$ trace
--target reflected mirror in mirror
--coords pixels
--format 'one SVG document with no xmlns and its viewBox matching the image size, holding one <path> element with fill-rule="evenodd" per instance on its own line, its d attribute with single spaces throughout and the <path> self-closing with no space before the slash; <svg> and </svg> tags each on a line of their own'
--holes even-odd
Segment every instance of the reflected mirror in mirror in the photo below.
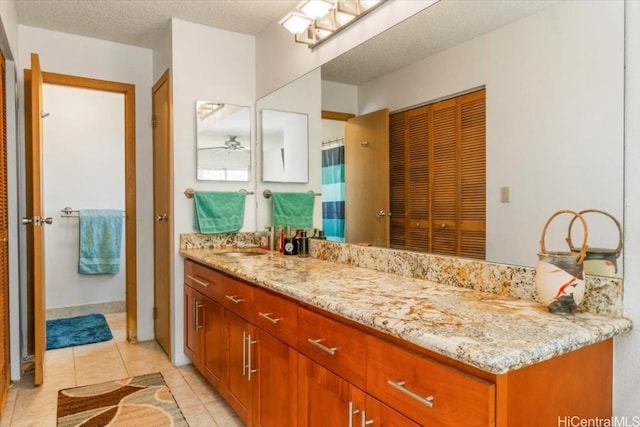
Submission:
<svg viewBox="0 0 640 427">
<path fill-rule="evenodd" d="M 262 109 L 261 115 L 262 171 L 262 182 L 308 183 L 308 118 L 307 114 L 274 110 Z"/>
<path fill-rule="evenodd" d="M 225 181 L 249 181 L 251 168 L 251 111 L 250 107 L 206 101 L 196 101 L 197 158 L 197 180 Z"/>
</svg>

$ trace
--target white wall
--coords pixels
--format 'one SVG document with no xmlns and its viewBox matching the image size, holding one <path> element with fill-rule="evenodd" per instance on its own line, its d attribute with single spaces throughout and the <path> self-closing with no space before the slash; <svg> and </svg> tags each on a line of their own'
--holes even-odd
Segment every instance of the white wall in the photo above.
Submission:
<svg viewBox="0 0 640 427">
<path fill-rule="evenodd" d="M 46 227 L 45 260 L 46 308 L 50 309 L 125 300 L 126 266 L 124 255 L 126 243 L 122 237 L 120 272 L 114 274 L 82 275 L 78 273 L 79 241 L 79 218 L 61 217 L 61 209 L 68 206 L 74 209 L 110 209 L 125 210 L 124 125 L 124 94 L 45 84 L 43 88 L 43 110 L 50 114 L 44 119 L 43 132 L 43 205 L 45 217 L 53 217 L 53 224 Z"/>
<path fill-rule="evenodd" d="M 239 183 L 196 181 L 196 131 L 195 108 L 197 100 L 215 101 L 238 105 L 253 106 L 255 99 L 255 42 L 252 36 L 217 29 L 173 19 L 171 31 L 172 43 L 171 64 L 173 84 L 174 204 L 175 260 L 173 294 L 173 341 L 172 360 L 178 364 L 189 363 L 183 351 L 183 259 L 178 255 L 179 245 L 179 234 L 193 232 L 193 201 L 182 194 L 187 187 L 207 191 L 235 191 L 241 189 L 254 192 L 256 156 L 255 145 L 255 134 L 251 135 L 252 155 L 252 181 Z M 243 231 L 254 231 L 256 226 L 256 195 L 247 196 Z M 255 129 L 254 115 L 252 110 L 252 129 Z M 155 70 L 156 75 L 161 70 Z"/>
<path fill-rule="evenodd" d="M 137 336 L 139 341 L 150 340 L 154 337 L 152 316 L 153 296 L 153 221 L 151 173 L 152 169 L 150 116 L 151 116 L 152 50 L 20 25 L 18 29 L 19 47 L 18 68 L 20 98 L 23 98 L 23 68 L 30 68 L 30 53 L 38 53 L 43 71 L 134 84 L 136 97 L 136 172 L 137 216 L 136 220 L 137 232 L 137 277 L 138 327 Z M 19 131 L 20 129 L 21 148 L 24 144 L 23 103 L 21 103 Z M 19 152 L 19 163 L 24 164 L 24 151 Z M 25 212 L 22 204 L 20 212 Z"/>
<path fill-rule="evenodd" d="M 358 114 L 358 90 L 357 86 L 350 85 L 323 80 L 321 83 L 322 87 L 321 91 L 322 109 L 323 110 L 345 113 Z"/>
<path fill-rule="evenodd" d="M 640 323 L 640 287 L 636 285 L 640 280 L 640 266 L 636 260 L 640 257 L 640 164 L 638 160 L 640 156 L 640 114 L 640 2 L 628 1 L 626 5 L 625 88 L 625 162 L 624 166 L 625 182 L 624 188 L 625 208 L 624 212 L 625 248 L 623 254 L 625 259 L 624 268 L 625 285 L 624 290 L 624 315 L 633 321 L 635 328 L 629 335 L 615 338 L 614 383 L 614 413 L 618 415 L 640 415 L 640 397 L 638 391 L 640 380 L 640 331 L 638 327 Z"/>
<path fill-rule="evenodd" d="M 358 105 L 360 114 L 386 107 L 393 111 L 424 103 L 484 85 L 487 91 L 487 260 L 531 266 L 536 264 L 541 230 L 547 218 L 559 209 L 602 209 L 622 220 L 623 180 L 623 52 L 624 6 L 622 2 L 589 1 L 585 2 L 565 2 L 358 87 Z M 608 247 L 617 242 L 617 234 L 604 245 L 598 241 L 598 230 L 591 229 L 590 242 L 592 246 Z M 500 186 L 511 186 L 512 203 L 499 203 Z"/>
<path fill-rule="evenodd" d="M 17 12 L 14 0 L 5 0 L 0 2 L 0 48 L 1 48 L 6 60 L 14 60 L 17 55 L 18 43 L 18 23 Z"/>
<path fill-rule="evenodd" d="M 321 92 L 320 69 L 316 69 L 257 101 L 256 106 L 258 113 L 263 109 L 269 109 L 308 114 L 308 152 L 309 182 L 298 184 L 267 182 L 261 182 L 262 173 L 260 161 L 258 165 L 257 202 L 257 229 L 261 230 L 272 224 L 271 218 L 272 200 L 264 198 L 262 194 L 266 188 L 274 192 L 280 191 L 295 192 L 313 191 L 317 193 L 321 193 L 321 143 L 322 133 L 321 110 Z M 322 228 L 322 206 L 320 197 L 316 197 L 314 208 L 314 219 L 313 224 L 314 228 Z M 256 127 L 260 133 L 260 124 Z"/>
</svg>

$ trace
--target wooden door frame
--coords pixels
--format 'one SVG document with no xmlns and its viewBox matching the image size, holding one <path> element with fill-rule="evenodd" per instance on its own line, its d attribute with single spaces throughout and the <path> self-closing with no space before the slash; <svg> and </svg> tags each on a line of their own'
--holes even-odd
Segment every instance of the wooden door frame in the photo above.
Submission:
<svg viewBox="0 0 640 427">
<path fill-rule="evenodd" d="M 124 151 L 125 173 L 125 244 L 126 282 L 125 287 L 126 309 L 126 339 L 130 342 L 137 342 L 137 266 L 136 261 L 137 257 L 136 222 L 136 162 L 135 113 L 135 85 L 96 79 L 53 73 L 42 71 L 43 83 L 71 87 L 96 90 L 123 94 L 125 106 L 124 113 L 124 137 L 125 147 Z M 25 84 L 31 76 L 31 70 L 25 70 Z M 33 313 L 28 316 L 31 322 Z M 27 302 L 29 307 L 31 302 Z"/>
</svg>

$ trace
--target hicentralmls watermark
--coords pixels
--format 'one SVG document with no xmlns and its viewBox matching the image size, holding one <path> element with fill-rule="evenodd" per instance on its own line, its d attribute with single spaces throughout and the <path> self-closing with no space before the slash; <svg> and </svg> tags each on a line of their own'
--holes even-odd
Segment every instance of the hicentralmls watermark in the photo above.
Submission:
<svg viewBox="0 0 640 427">
<path fill-rule="evenodd" d="M 558 416 L 558 427 L 640 427 L 640 415 L 635 416 L 614 416 L 610 418 L 585 418 L 578 416 Z"/>
</svg>

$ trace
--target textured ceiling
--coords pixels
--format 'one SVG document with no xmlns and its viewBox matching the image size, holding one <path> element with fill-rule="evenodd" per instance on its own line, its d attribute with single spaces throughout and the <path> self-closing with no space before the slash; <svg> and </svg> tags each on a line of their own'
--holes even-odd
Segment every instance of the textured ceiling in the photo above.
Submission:
<svg viewBox="0 0 640 427">
<path fill-rule="evenodd" d="M 442 0 L 383 33 L 322 66 L 322 79 L 348 84 L 359 85 L 461 43 L 540 11 L 560 1 L 558 0 Z"/>
<path fill-rule="evenodd" d="M 172 17 L 209 26 L 252 35 L 256 35 L 273 22 L 277 21 L 298 4 L 300 0 L 16 0 L 19 24 L 26 25 L 148 48 L 154 48 L 154 41 Z M 534 13 L 554 4 L 561 0 L 442 0 L 322 67 L 322 79 L 350 84 L 358 85 Z M 416 0 L 389 0 L 394 1 L 420 1 Z M 384 5 L 378 12 L 384 13 Z"/>
<path fill-rule="evenodd" d="M 159 32 L 164 28 L 172 17 L 199 24 L 247 34 L 256 35 L 272 22 L 277 21 L 298 4 L 300 0 L 115 0 L 16 0 L 18 19 L 20 24 L 122 43 L 141 47 L 152 48 Z"/>
</svg>

